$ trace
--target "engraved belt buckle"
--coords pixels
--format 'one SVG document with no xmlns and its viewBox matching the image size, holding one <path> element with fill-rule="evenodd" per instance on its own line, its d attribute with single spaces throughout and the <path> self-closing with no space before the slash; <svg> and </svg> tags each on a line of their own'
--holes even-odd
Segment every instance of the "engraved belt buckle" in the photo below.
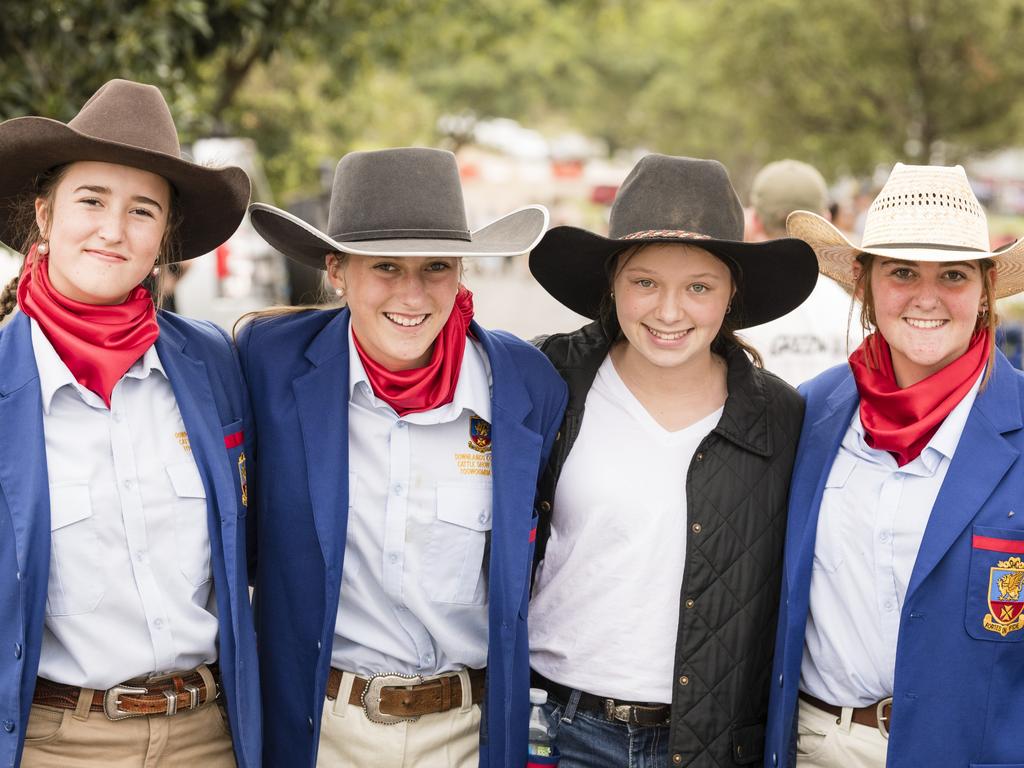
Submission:
<svg viewBox="0 0 1024 768">
<path fill-rule="evenodd" d="M 890 696 L 878 702 L 876 706 L 876 716 L 878 724 L 878 729 L 885 739 L 889 739 L 889 730 L 888 721 L 891 717 L 891 709 L 889 718 L 884 715 L 884 710 L 886 706 L 891 706 L 894 699 Z"/>
<path fill-rule="evenodd" d="M 365 716 L 372 722 L 383 724 L 394 724 L 405 721 L 413 722 L 419 719 L 417 715 L 411 717 L 387 714 L 380 711 L 382 689 L 386 687 L 407 687 L 417 685 L 423 682 L 422 675 L 408 675 L 396 673 L 375 674 L 369 678 L 360 699 Z"/>
<path fill-rule="evenodd" d="M 103 710 L 105 715 L 109 720 L 113 721 L 142 716 L 143 713 L 137 713 L 127 712 L 120 709 L 118 699 L 123 695 L 143 695 L 148 693 L 148 689 L 144 687 L 137 687 L 118 685 L 107 690 L 104 695 L 103 706 Z"/>
<path fill-rule="evenodd" d="M 608 698 L 603 700 L 605 718 L 610 721 L 617 721 L 628 724 L 631 723 L 632 706 L 628 705 L 616 705 L 614 699 Z"/>
</svg>

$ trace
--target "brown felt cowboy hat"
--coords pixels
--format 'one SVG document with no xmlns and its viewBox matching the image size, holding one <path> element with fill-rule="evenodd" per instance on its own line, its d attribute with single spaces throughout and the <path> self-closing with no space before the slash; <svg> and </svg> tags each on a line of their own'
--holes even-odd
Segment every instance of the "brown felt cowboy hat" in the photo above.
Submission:
<svg viewBox="0 0 1024 768">
<path fill-rule="evenodd" d="M 730 266 L 739 288 L 732 307 L 737 329 L 766 323 L 795 309 L 811 294 L 817 279 L 817 263 L 811 248 L 799 240 L 787 238 L 755 243 L 744 242 L 744 212 L 723 165 L 715 161 L 651 154 L 641 159 L 621 185 L 611 209 L 608 238 L 570 225 L 551 228 L 530 255 L 530 270 L 541 285 L 562 304 L 585 317 L 596 318 L 609 288 L 606 267 L 610 258 L 632 246 L 644 243 L 677 243 L 697 246 L 720 258 Z"/>
<path fill-rule="evenodd" d="M 160 90 L 153 86 L 115 78 L 102 86 L 67 124 L 48 118 L 34 116 L 13 118 L 0 125 L 0 242 L 19 250 L 13 212 L 18 197 L 32 193 L 37 176 L 53 168 L 76 161 L 97 161 L 129 166 L 152 172 L 168 180 L 175 192 L 175 205 L 183 223 L 180 232 L 180 259 L 189 259 L 215 249 L 233 234 L 244 216 L 250 193 L 250 182 L 244 171 L 239 167 L 211 168 L 183 159 L 173 118 Z"/>
<path fill-rule="evenodd" d="M 391 257 L 416 256 L 516 256 L 527 252 L 537 243 L 548 224 L 547 209 L 538 205 L 521 208 L 472 233 L 468 228 L 457 164 L 452 152 L 427 148 L 397 148 L 384 150 L 349 153 L 343 157 L 336 168 L 330 201 L 327 233 L 274 206 L 255 202 L 250 208 L 250 219 L 256 231 L 272 246 L 293 260 L 315 268 L 325 269 L 325 255 L 332 252 Z"/>
</svg>

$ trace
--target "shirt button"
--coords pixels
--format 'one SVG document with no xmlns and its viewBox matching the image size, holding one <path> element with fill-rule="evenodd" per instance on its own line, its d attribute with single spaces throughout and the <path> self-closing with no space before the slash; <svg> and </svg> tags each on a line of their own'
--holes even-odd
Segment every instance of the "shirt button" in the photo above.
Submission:
<svg viewBox="0 0 1024 768">
<path fill-rule="evenodd" d="M 112 416 L 113 420 L 117 423 L 121 423 L 124 418 L 122 412 L 118 411 L 113 411 Z"/>
<path fill-rule="evenodd" d="M 488 513 L 484 512 L 479 515 L 478 519 L 481 524 L 483 524 L 487 522 L 489 518 L 489 517 Z"/>
<path fill-rule="evenodd" d="M 14 656 L 16 659 L 20 659 L 22 655 L 23 649 L 21 643 L 14 643 Z"/>
<path fill-rule="evenodd" d="M 143 550 L 136 553 L 136 561 L 140 563 L 144 563 L 147 558 L 147 553 Z"/>
<path fill-rule="evenodd" d="M 698 522 L 696 522 L 692 524 L 691 529 L 694 533 L 700 533 L 702 529 L 702 525 Z"/>
<path fill-rule="evenodd" d="M 134 481 L 130 479 L 128 479 L 123 482 L 123 487 L 128 490 L 131 490 L 134 486 Z"/>
<path fill-rule="evenodd" d="M 4 730 L 8 733 L 12 733 L 15 728 L 15 724 L 12 720 L 8 719 L 3 721 L 3 726 Z"/>
<path fill-rule="evenodd" d="M 694 607 L 696 602 L 692 599 L 687 599 L 685 602 L 685 607 L 689 609 Z"/>
<path fill-rule="evenodd" d="M 394 495 L 399 496 L 403 495 L 404 491 L 404 486 L 401 484 L 396 484 L 393 488 Z"/>
<path fill-rule="evenodd" d="M 689 680 L 688 676 L 684 675 L 680 676 L 678 681 L 681 686 L 685 686 L 689 684 Z"/>
<path fill-rule="evenodd" d="M 399 559 L 399 555 L 396 553 L 391 553 L 389 556 L 389 561 L 393 564 L 397 563 Z"/>
<path fill-rule="evenodd" d="M 160 618 L 158 618 L 153 621 L 153 625 L 156 629 L 160 629 L 164 626 L 164 621 Z"/>
<path fill-rule="evenodd" d="M 887 611 L 892 611 L 894 608 L 894 602 L 891 600 L 886 600 L 884 606 Z"/>
<path fill-rule="evenodd" d="M 879 537 L 882 542 L 888 542 L 890 538 L 890 536 L 888 532 L 884 531 L 882 532 L 881 532 Z"/>
<path fill-rule="evenodd" d="M 401 429 L 402 429 L 406 428 L 407 424 L 406 422 L 402 421 L 398 421 L 396 424 L 396 428 Z"/>
</svg>

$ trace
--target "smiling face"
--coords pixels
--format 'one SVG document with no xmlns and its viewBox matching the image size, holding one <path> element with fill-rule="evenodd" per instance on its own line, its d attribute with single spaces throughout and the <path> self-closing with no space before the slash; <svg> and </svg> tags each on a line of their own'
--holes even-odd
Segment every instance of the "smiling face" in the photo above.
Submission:
<svg viewBox="0 0 1024 768">
<path fill-rule="evenodd" d="M 904 388 L 924 379 L 944 368 L 967 351 L 972 336 L 978 325 L 979 315 L 987 306 L 985 280 L 995 280 L 994 268 L 986 275 L 979 261 L 945 262 L 917 262 L 875 257 L 870 264 L 870 299 L 875 325 L 890 347 L 897 384 Z M 861 266 L 855 263 L 855 275 Z"/>
<path fill-rule="evenodd" d="M 380 364 L 393 371 L 422 367 L 428 363 L 434 343 L 453 309 L 461 278 L 461 263 L 459 257 L 381 257 L 350 254 L 340 259 L 331 254 L 327 258 L 328 276 L 333 286 L 342 290 L 351 313 L 352 328 L 364 352 Z"/>
<path fill-rule="evenodd" d="M 169 183 L 157 174 L 121 165 L 91 161 L 73 163 L 67 167 L 54 191 L 52 199 L 36 198 L 36 223 L 49 245 L 48 277 L 54 288 L 68 299 L 98 305 L 121 304 L 154 268 L 168 222 L 171 195 Z"/>
<path fill-rule="evenodd" d="M 695 362 L 706 363 L 710 360 L 712 343 L 718 334 L 734 291 L 730 270 L 725 263 L 704 249 L 690 245 L 670 243 L 652 243 L 631 254 L 629 250 L 620 256 L 613 283 L 617 319 L 629 345 L 624 355 L 635 363 L 663 368 L 680 368 Z"/>
</svg>

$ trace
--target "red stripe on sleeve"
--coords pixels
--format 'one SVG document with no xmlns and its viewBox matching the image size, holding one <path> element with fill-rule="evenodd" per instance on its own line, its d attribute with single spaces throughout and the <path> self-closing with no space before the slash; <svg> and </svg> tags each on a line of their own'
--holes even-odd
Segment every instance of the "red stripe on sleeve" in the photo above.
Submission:
<svg viewBox="0 0 1024 768">
<path fill-rule="evenodd" d="M 244 431 L 238 431 L 238 432 L 225 436 L 224 440 L 226 449 L 232 449 L 242 444 L 244 440 Z"/>
<path fill-rule="evenodd" d="M 996 552 L 1016 554 L 1024 554 L 1024 540 L 1014 540 L 974 535 L 973 538 L 973 548 Z"/>
<path fill-rule="evenodd" d="M 537 530 L 535 526 L 530 532 L 529 537 L 529 542 L 535 542 L 536 538 Z"/>
</svg>

